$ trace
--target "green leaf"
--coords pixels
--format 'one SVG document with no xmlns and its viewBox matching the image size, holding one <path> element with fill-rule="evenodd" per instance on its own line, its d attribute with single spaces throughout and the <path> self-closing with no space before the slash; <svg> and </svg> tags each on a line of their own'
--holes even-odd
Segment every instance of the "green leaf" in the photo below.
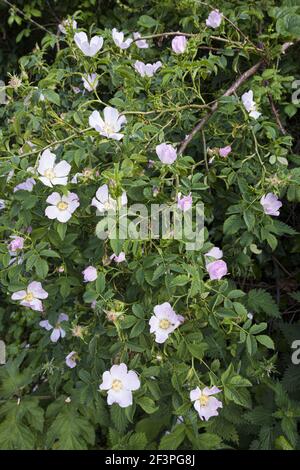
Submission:
<svg viewBox="0 0 300 470">
<path fill-rule="evenodd" d="M 147 397 L 143 396 L 145 397 L 141 397 L 136 400 L 136 403 L 141 406 L 144 411 L 149 414 L 151 414 L 157 411 L 158 409 L 158 408 L 155 404 L 155 403 L 151 398 Z"/>
<path fill-rule="evenodd" d="M 256 335 L 256 340 L 261 344 L 268 348 L 269 349 L 275 349 L 275 346 L 273 341 L 269 336 L 265 335 L 258 335 L 257 337 Z"/>
</svg>

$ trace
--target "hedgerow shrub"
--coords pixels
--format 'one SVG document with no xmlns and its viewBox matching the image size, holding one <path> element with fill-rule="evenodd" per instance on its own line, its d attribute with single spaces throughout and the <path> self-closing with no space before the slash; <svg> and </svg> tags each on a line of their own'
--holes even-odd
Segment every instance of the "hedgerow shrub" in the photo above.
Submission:
<svg viewBox="0 0 300 470">
<path fill-rule="evenodd" d="M 109 28 L 86 27 L 76 14 L 60 27 L 60 34 L 48 33 L 30 54 L 19 59 L 19 72 L 6 78 L 6 101 L 0 108 L 1 209 L 0 278 L 1 283 L 0 336 L 5 342 L 7 363 L 0 367 L 0 447 L 6 449 L 215 449 L 230 447 L 244 449 L 300 449 L 297 425 L 300 415 L 299 390 L 299 364 L 291 362 L 294 340 L 299 339 L 297 278 L 300 249 L 296 205 L 300 197 L 300 174 L 296 135 L 298 106 L 295 83 L 299 74 L 297 43 L 300 36 L 300 2 L 219 2 L 219 12 L 203 2 L 194 0 L 146 2 L 147 12 L 131 8 L 120 20 L 124 37 Z M 187 249 L 187 239 L 153 238 L 138 241 L 132 237 L 102 239 L 102 216 L 117 205 L 122 208 L 126 205 L 176 204 L 182 213 L 202 202 L 204 209 L 204 243 L 193 250 Z M 88 45 L 82 32 L 95 39 Z"/>
</svg>

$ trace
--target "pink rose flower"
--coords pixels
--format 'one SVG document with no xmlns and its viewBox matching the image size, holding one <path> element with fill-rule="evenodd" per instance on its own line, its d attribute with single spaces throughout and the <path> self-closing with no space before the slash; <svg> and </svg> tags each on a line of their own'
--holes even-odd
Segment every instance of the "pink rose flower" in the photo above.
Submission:
<svg viewBox="0 0 300 470">
<path fill-rule="evenodd" d="M 187 44 L 187 40 L 185 36 L 181 35 L 179 36 L 175 36 L 172 41 L 171 46 L 172 44 L 172 50 L 177 54 L 181 54 L 185 52 Z"/>
<path fill-rule="evenodd" d="M 230 145 L 227 146 L 219 149 L 219 154 L 220 156 L 225 158 L 226 157 L 231 153 L 232 149 Z"/>
<path fill-rule="evenodd" d="M 222 21 L 222 17 L 223 17 L 222 13 L 220 13 L 218 9 L 211 11 L 207 19 L 206 20 L 206 24 L 207 26 L 212 28 L 215 29 L 219 27 Z"/>
<path fill-rule="evenodd" d="M 23 237 L 15 236 L 11 236 L 12 240 L 9 244 L 9 251 L 13 253 L 14 253 L 19 250 L 22 250 L 24 246 L 24 239 Z"/>
<path fill-rule="evenodd" d="M 209 276 L 211 280 L 220 280 L 222 277 L 226 275 L 228 271 L 226 262 L 222 260 L 216 260 L 206 265 L 206 268 L 208 272 Z"/>
<path fill-rule="evenodd" d="M 170 164 L 174 163 L 177 158 L 177 154 L 176 150 L 172 145 L 164 143 L 163 143 L 156 146 L 156 153 L 158 157 L 163 164 Z"/>
<path fill-rule="evenodd" d="M 32 281 L 28 286 L 26 290 L 18 291 L 12 294 L 11 299 L 20 301 L 20 305 L 30 308 L 35 311 L 43 311 L 43 305 L 40 299 L 45 299 L 48 297 L 48 293 L 43 289 L 40 282 Z"/>
<path fill-rule="evenodd" d="M 282 205 L 281 201 L 278 199 L 276 195 L 272 193 L 268 193 L 268 194 L 263 196 L 260 201 L 261 204 L 263 208 L 265 214 L 269 215 L 278 216 L 280 215 L 279 210 Z"/>
<path fill-rule="evenodd" d="M 116 263 L 120 263 L 125 261 L 126 259 L 125 253 L 124 252 L 120 252 L 119 255 L 116 255 L 114 252 L 110 257 L 110 259 L 115 261 Z"/>
<path fill-rule="evenodd" d="M 178 193 L 177 203 L 177 207 L 183 211 L 184 212 L 189 210 L 192 206 L 192 197 L 190 192 L 189 195 L 181 197 L 181 193 Z"/>
<path fill-rule="evenodd" d="M 78 358 L 76 351 L 72 351 L 66 356 L 65 360 L 66 364 L 69 368 L 73 368 L 76 367 L 77 364 L 76 361 Z"/>
<path fill-rule="evenodd" d="M 97 272 L 96 268 L 92 266 L 88 266 L 82 273 L 84 277 L 84 282 L 91 282 L 96 280 L 97 278 Z"/>
</svg>

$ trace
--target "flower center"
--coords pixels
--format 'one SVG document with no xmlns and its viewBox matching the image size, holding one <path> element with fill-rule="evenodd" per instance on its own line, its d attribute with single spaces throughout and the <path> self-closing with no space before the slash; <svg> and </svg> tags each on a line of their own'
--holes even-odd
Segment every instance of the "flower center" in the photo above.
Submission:
<svg viewBox="0 0 300 470">
<path fill-rule="evenodd" d="M 199 397 L 198 401 L 199 400 L 200 405 L 204 407 L 207 406 L 209 399 L 210 398 L 206 395 L 203 395 L 203 394 Z"/>
<path fill-rule="evenodd" d="M 117 379 L 115 379 L 114 381 L 113 379 L 112 385 L 112 389 L 116 391 L 120 391 L 123 387 L 122 381 L 121 381 Z"/>
<path fill-rule="evenodd" d="M 160 319 L 159 326 L 162 329 L 168 329 L 171 323 L 170 322 L 168 319 L 162 319 L 161 321 Z"/>
<path fill-rule="evenodd" d="M 68 204 L 66 202 L 62 201 L 57 204 L 57 208 L 61 211 L 65 211 L 68 207 Z"/>
<path fill-rule="evenodd" d="M 33 294 L 31 293 L 27 293 L 27 294 L 24 300 L 28 302 L 32 301 L 34 298 Z"/>
<path fill-rule="evenodd" d="M 109 135 L 115 132 L 113 128 L 109 125 L 107 124 L 105 124 L 104 128 L 105 132 Z"/>
<path fill-rule="evenodd" d="M 51 179 L 55 177 L 55 173 L 54 173 L 53 169 L 47 169 L 44 174 L 45 177 L 49 179 Z"/>
</svg>

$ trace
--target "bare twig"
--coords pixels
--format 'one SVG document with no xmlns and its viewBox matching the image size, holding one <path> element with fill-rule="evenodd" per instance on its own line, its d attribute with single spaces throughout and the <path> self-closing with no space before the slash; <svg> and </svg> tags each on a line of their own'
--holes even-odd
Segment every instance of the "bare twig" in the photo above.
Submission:
<svg viewBox="0 0 300 470">
<path fill-rule="evenodd" d="M 26 20 L 30 22 L 40 29 L 43 30 L 49 34 L 55 36 L 55 34 L 47 29 L 45 27 L 38 23 L 34 20 L 30 18 L 21 10 L 15 5 L 10 2 L 11 1 L 5 0 L 0 0 L 3 2 L 7 5 L 14 9 L 19 14 Z"/>
<path fill-rule="evenodd" d="M 179 155 L 183 153 L 186 148 L 192 140 L 195 135 L 204 127 L 207 122 L 213 115 L 217 111 L 219 104 L 217 100 L 211 108 L 208 114 L 205 115 L 198 123 L 191 132 L 186 139 L 182 142 L 178 152 Z M 261 60 L 241 75 L 222 96 L 222 98 L 230 96 L 246 81 L 252 76 L 256 73 L 263 63 L 263 60 Z"/>
<path fill-rule="evenodd" d="M 278 126 L 283 136 L 287 134 L 287 132 L 283 126 L 283 124 L 282 124 L 278 110 L 277 110 L 275 105 L 271 94 L 268 94 L 268 98 L 270 103 L 272 112 L 274 116 Z"/>
</svg>

